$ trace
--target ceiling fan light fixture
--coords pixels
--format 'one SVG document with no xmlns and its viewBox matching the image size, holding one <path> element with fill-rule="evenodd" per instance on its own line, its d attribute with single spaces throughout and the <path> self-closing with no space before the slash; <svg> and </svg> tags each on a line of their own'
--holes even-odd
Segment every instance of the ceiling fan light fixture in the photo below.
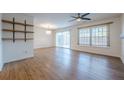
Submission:
<svg viewBox="0 0 124 93">
<path fill-rule="evenodd" d="M 82 15 L 81 13 L 78 13 L 77 16 L 70 16 L 74 19 L 69 21 L 69 22 L 77 20 L 75 21 L 79 21 L 77 22 L 84 20 L 82 21 L 87 21 L 92 19 L 85 17 L 91 13 L 86 13 Z"/>
<path fill-rule="evenodd" d="M 78 22 L 81 21 L 81 18 L 78 18 L 77 20 Z"/>
</svg>

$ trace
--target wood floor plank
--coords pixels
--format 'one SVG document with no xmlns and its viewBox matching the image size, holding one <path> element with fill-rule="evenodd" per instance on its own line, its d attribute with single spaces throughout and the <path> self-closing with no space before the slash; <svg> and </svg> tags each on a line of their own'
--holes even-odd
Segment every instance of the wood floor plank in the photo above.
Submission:
<svg viewBox="0 0 124 93">
<path fill-rule="evenodd" d="M 60 48 L 42 48 L 44 49 L 39 49 L 35 50 L 35 54 L 33 58 L 31 58 L 15 62 L 5 64 L 3 71 L 0 72 L 0 79 L 3 80 L 124 80 L 124 65 L 121 61 L 120 58 L 113 57 L 100 55 L 88 53 L 85 53 L 80 51 L 76 51 L 68 49 Z"/>
</svg>

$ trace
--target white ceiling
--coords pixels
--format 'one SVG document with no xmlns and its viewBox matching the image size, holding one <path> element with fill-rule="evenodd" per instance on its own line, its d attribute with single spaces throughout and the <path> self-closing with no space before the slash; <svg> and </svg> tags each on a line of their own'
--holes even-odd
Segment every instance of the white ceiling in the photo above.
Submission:
<svg viewBox="0 0 124 93">
<path fill-rule="evenodd" d="M 73 19 L 69 16 L 77 15 L 74 13 L 30 13 L 29 15 L 33 16 L 34 18 L 34 24 L 37 26 L 42 26 L 47 24 L 52 25 L 50 27 L 54 29 L 58 28 L 62 28 L 65 27 L 79 24 L 84 22 L 85 21 L 77 22 L 78 21 L 69 22 L 69 20 Z M 88 16 L 85 16 L 92 19 L 92 21 L 100 20 L 113 17 L 116 17 L 120 15 L 119 13 L 93 13 L 89 14 Z"/>
</svg>

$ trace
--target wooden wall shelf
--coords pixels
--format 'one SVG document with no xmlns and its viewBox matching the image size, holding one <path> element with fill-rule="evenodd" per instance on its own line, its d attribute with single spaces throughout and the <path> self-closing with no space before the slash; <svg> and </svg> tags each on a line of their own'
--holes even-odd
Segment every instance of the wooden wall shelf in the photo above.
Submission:
<svg viewBox="0 0 124 93">
<path fill-rule="evenodd" d="M 24 25 L 29 26 L 33 27 L 34 25 L 22 23 L 18 22 L 14 22 L 9 20 L 4 20 L 3 18 L 2 22 L 4 23 L 8 23 L 13 24 L 13 23 L 19 25 L 26 26 Z"/>
<path fill-rule="evenodd" d="M 2 40 L 13 40 L 13 38 L 2 38 Z M 15 38 L 15 40 L 25 40 L 24 38 Z M 34 40 L 33 39 L 33 38 L 26 38 L 26 40 Z"/>
<path fill-rule="evenodd" d="M 13 29 L 1 29 L 4 31 L 8 32 L 12 32 L 13 34 L 13 38 L 2 38 L 2 40 L 13 40 L 14 43 L 16 39 L 17 40 L 24 40 L 26 42 L 28 40 L 33 40 L 33 38 L 27 38 L 27 34 L 29 33 L 33 33 L 33 31 L 27 31 L 27 26 L 33 27 L 33 25 L 29 24 L 26 23 L 26 20 L 24 20 L 24 23 L 18 22 L 16 22 L 14 17 L 13 16 L 13 21 L 5 20 L 3 18 L 2 22 L 5 23 L 12 24 Z M 17 30 L 15 28 L 16 24 L 19 25 L 20 25 L 24 26 L 24 30 L 23 31 Z M 16 32 L 19 33 L 24 33 L 24 38 L 16 38 L 15 36 Z"/>
<path fill-rule="evenodd" d="M 27 32 L 18 30 L 13 31 L 15 30 L 9 29 L 2 29 L 2 31 L 11 32 L 15 31 L 14 32 L 25 33 L 35 33 L 31 31 L 25 31 Z"/>
</svg>

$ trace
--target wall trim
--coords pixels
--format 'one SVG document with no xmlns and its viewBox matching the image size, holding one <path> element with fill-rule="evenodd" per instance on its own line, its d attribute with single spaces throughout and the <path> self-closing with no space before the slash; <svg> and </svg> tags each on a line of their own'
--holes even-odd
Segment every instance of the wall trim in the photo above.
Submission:
<svg viewBox="0 0 124 93">
<path fill-rule="evenodd" d="M 124 65 L 124 59 L 123 61 L 124 58 L 122 57 L 120 57 L 121 60 Z"/>
<path fill-rule="evenodd" d="M 42 47 L 34 48 L 34 50 L 43 49 L 50 48 L 54 48 L 56 46 L 52 46 L 48 47 Z"/>
<path fill-rule="evenodd" d="M 98 53 L 86 51 L 75 49 L 70 49 L 73 50 L 86 53 L 98 55 L 104 56 L 113 57 L 121 59 L 119 56 L 108 55 L 106 54 Z"/>
<path fill-rule="evenodd" d="M 0 71 L 2 71 L 4 65 L 3 62 L 0 66 Z"/>
<path fill-rule="evenodd" d="M 8 61 L 4 62 L 4 64 L 14 62 L 21 61 L 26 59 L 33 58 L 35 56 L 33 55 L 31 56 L 30 56 L 18 59 Z"/>
</svg>

